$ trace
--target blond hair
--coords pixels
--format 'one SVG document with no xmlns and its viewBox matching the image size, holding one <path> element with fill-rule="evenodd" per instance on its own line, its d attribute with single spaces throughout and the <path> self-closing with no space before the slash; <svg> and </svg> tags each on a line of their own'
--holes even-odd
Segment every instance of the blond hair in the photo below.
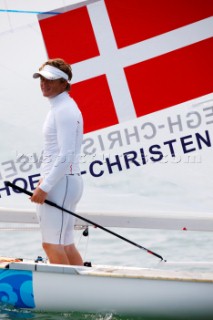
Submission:
<svg viewBox="0 0 213 320">
<path fill-rule="evenodd" d="M 62 71 L 68 75 L 68 81 L 71 81 L 72 77 L 72 70 L 70 64 L 69 64 L 62 59 L 60 58 L 56 58 L 54 59 L 50 59 L 48 60 L 44 63 L 42 65 L 39 69 L 40 72 L 46 65 L 49 65 L 57 68 Z M 69 91 L 70 89 L 70 83 L 67 83 L 66 91 Z M 66 81 L 65 79 L 61 79 L 61 81 Z"/>
</svg>

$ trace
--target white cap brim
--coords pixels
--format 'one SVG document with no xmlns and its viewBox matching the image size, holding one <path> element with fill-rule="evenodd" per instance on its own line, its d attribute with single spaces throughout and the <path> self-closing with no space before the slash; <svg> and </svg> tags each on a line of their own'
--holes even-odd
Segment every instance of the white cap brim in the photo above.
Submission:
<svg viewBox="0 0 213 320">
<path fill-rule="evenodd" d="M 38 78 L 42 76 L 43 77 L 49 80 L 54 80 L 61 79 L 61 78 L 66 80 L 67 82 L 69 78 L 67 74 L 61 70 L 55 67 L 49 65 L 45 65 L 43 69 L 42 70 L 37 72 L 33 74 L 33 78 Z"/>
<path fill-rule="evenodd" d="M 43 70 L 40 71 L 33 74 L 33 78 L 35 78 L 35 79 L 40 77 L 41 76 L 49 80 L 56 80 L 61 78 L 61 76 L 52 74 L 53 73 Z"/>
</svg>

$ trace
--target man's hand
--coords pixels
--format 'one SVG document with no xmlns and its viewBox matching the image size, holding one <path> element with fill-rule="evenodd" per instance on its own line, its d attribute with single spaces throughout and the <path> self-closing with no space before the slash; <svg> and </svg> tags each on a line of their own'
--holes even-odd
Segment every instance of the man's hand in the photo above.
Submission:
<svg viewBox="0 0 213 320">
<path fill-rule="evenodd" d="M 43 190 L 38 187 L 37 187 L 33 193 L 32 197 L 30 198 L 32 203 L 33 202 L 40 204 L 43 204 L 47 196 L 47 193 L 43 191 Z"/>
</svg>

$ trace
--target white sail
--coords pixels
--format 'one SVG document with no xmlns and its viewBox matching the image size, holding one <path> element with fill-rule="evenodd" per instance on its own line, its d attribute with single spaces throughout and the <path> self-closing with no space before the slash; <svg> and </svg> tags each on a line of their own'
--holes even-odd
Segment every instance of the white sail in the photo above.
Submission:
<svg viewBox="0 0 213 320">
<path fill-rule="evenodd" d="M 191 8 L 183 8 L 185 13 L 185 21 L 177 15 L 173 26 L 163 24 L 164 16 L 160 17 L 162 24 L 160 31 L 154 21 L 141 19 L 145 4 L 141 1 L 135 1 L 136 9 L 132 10 L 132 5 L 127 2 L 119 6 L 120 14 L 114 9 L 113 0 L 96 0 L 73 5 L 71 1 L 61 3 L 62 9 L 55 9 L 60 5 L 58 1 L 51 2 L 51 6 L 43 1 L 27 11 L 43 12 L 53 10 L 49 15 L 41 14 L 37 16 L 32 14 L 9 12 L 11 1 L 6 1 L 7 6 L 2 14 L 0 38 L 1 56 L 1 119 L 0 192 L 1 222 L 9 220 L 35 222 L 35 209 L 26 196 L 18 194 L 5 186 L 4 181 L 9 180 L 32 191 L 40 176 L 40 155 L 42 147 L 41 127 L 48 109 L 48 103 L 41 95 L 38 83 L 32 79 L 33 72 L 49 57 L 59 56 L 66 59 L 72 66 L 74 75 L 71 93 L 81 108 L 85 119 L 85 131 L 81 165 L 85 185 L 84 194 L 78 209 L 78 213 L 106 226 L 201 230 L 213 230 L 212 190 L 213 184 L 211 177 L 213 149 L 213 96 L 210 81 L 210 72 L 212 65 L 210 54 L 212 46 L 213 22 L 208 5 L 203 6 L 198 15 L 200 3 Z M 124 28 L 123 23 L 128 11 L 129 24 Z M 146 14 L 153 18 L 148 5 Z M 151 29 L 150 33 L 145 31 L 148 25 Z"/>
<path fill-rule="evenodd" d="M 77 213 L 103 226 L 109 226 L 209 231 L 213 230 L 212 190 L 213 99 L 211 74 L 212 66 L 212 38 L 213 34 L 212 5 L 209 1 L 197 0 L 191 4 L 187 1 L 172 0 L 172 8 L 169 1 L 159 0 L 154 2 L 139 0 L 90 0 L 86 1 L 48 0 L 27 1 L 21 0 L 0 0 L 0 76 L 1 80 L 0 95 L 0 148 L 0 222 L 20 222 L 37 223 L 34 206 L 25 194 L 20 194 L 8 187 L 5 181 L 10 181 L 30 191 L 34 189 L 40 176 L 40 157 L 42 146 L 41 128 L 49 107 L 32 75 L 47 58 L 62 57 L 71 64 L 74 74 L 71 93 L 81 109 L 84 117 L 85 131 L 81 157 L 81 170 L 85 187 L 83 197 L 79 205 Z M 176 262 L 167 262 L 158 254 L 116 234 L 120 238 L 163 260 L 153 269 L 117 266 L 70 266 L 50 264 L 39 256 L 35 261 L 5 257 L 0 258 L 0 296 L 4 306 L 9 304 L 18 309 L 58 312 L 88 312 L 148 316 L 204 317 L 213 315 L 212 295 L 213 291 L 210 255 L 203 261 L 184 261 L 184 253 L 181 247 L 177 256 L 180 271 L 170 270 Z M 162 230 L 157 238 L 167 239 L 173 246 L 172 253 L 176 258 L 174 232 L 167 238 Z M 209 239 L 202 236 L 202 247 L 199 238 L 195 246 L 200 244 L 200 251 L 208 251 L 206 244 Z M 137 260 L 126 249 L 124 256 L 135 265 Z M 184 272 L 184 264 L 191 265 L 193 272 Z M 85 286 L 90 288 L 92 294 L 82 291 Z M 82 220 L 77 220 L 76 225 L 83 225 Z M 191 256 L 187 246 L 187 260 Z M 211 272 L 204 273 L 206 266 Z M 119 254 L 116 261 L 122 261 Z"/>
</svg>

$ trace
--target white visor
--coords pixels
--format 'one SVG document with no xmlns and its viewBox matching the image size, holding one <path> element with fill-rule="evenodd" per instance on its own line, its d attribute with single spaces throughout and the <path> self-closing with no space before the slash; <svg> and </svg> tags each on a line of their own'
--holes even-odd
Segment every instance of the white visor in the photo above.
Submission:
<svg viewBox="0 0 213 320">
<path fill-rule="evenodd" d="M 64 79 L 67 81 L 68 81 L 68 75 L 64 72 L 57 68 L 49 65 L 45 65 L 43 69 L 42 70 L 37 72 L 33 74 L 33 78 L 39 78 L 41 76 L 49 80 L 55 80 L 63 78 Z"/>
</svg>

